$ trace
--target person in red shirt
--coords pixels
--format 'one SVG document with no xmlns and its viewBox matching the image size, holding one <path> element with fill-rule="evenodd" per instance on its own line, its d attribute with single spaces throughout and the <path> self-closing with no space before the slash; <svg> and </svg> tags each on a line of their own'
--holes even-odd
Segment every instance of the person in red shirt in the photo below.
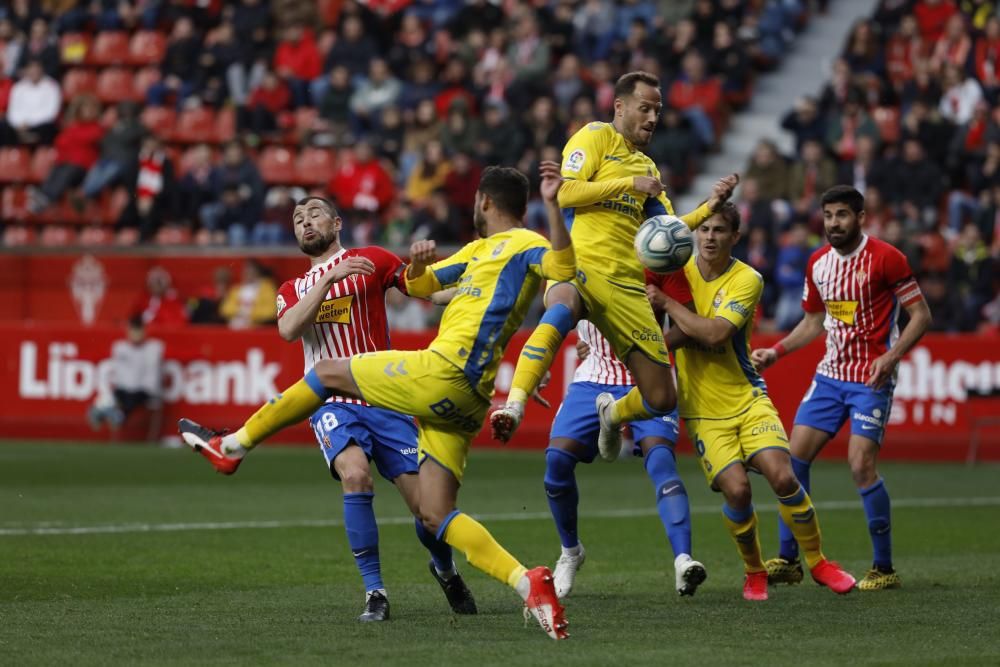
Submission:
<svg viewBox="0 0 1000 667">
<path fill-rule="evenodd" d="M 712 146 L 715 142 L 715 130 L 719 116 L 722 112 L 723 92 L 721 80 L 714 76 L 706 76 L 706 64 L 704 59 L 699 53 L 692 51 L 685 56 L 682 65 L 684 75 L 673 82 L 668 93 L 668 104 L 684 113 L 688 118 L 705 146 Z"/>
<path fill-rule="evenodd" d="M 299 26 L 290 26 L 284 30 L 282 39 L 276 49 L 273 61 L 273 68 L 287 83 L 291 89 L 295 107 L 310 105 L 309 84 L 322 75 L 322 59 L 312 31 Z"/>
<path fill-rule="evenodd" d="M 920 32 L 926 44 L 935 44 L 942 35 L 949 18 L 959 12 L 958 8 L 953 0 L 918 0 L 913 9 L 913 13 L 916 18 L 920 28 Z"/>
<path fill-rule="evenodd" d="M 186 325 L 188 321 L 186 308 L 176 289 L 172 288 L 172 277 L 162 266 L 154 266 L 147 275 L 146 292 L 138 296 L 131 308 L 129 314 L 130 318 L 137 317 L 141 318 L 142 323 L 148 327 L 158 326 L 165 327 L 174 327 Z"/>
<path fill-rule="evenodd" d="M 359 141 L 353 149 L 344 150 L 341 154 L 340 164 L 331 179 L 328 188 L 340 207 L 362 218 L 376 216 L 385 211 L 395 195 L 395 187 L 391 178 L 376 157 L 372 148 L 366 141 Z"/>
<path fill-rule="evenodd" d="M 28 207 L 34 213 L 39 213 L 60 198 L 67 190 L 80 184 L 88 171 L 98 159 L 100 154 L 100 141 L 104 134 L 104 129 L 99 120 L 101 108 L 96 98 L 90 95 L 81 95 L 71 102 L 66 114 L 66 123 L 53 142 L 57 152 L 56 162 L 39 189 L 32 192 L 32 199 Z"/>
<path fill-rule="evenodd" d="M 292 96 L 288 85 L 273 71 L 268 70 L 263 76 L 260 84 L 251 93 L 245 107 L 239 109 L 239 124 L 241 129 L 258 136 L 274 132 L 277 128 L 277 115 L 290 107 Z"/>
</svg>

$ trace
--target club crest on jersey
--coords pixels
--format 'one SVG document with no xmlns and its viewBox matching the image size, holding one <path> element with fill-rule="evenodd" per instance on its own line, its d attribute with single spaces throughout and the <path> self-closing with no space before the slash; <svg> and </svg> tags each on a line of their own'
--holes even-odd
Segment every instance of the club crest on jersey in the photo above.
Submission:
<svg viewBox="0 0 1000 667">
<path fill-rule="evenodd" d="M 277 315 L 281 316 L 280 315 L 286 307 L 286 302 L 283 296 L 279 294 L 277 297 Z"/>
<path fill-rule="evenodd" d="M 505 240 L 498 244 L 493 251 L 491 257 L 495 258 L 499 256 L 505 248 L 507 241 Z"/>
<path fill-rule="evenodd" d="M 869 276 L 866 271 L 862 269 L 858 269 L 855 273 L 855 278 L 856 282 L 860 285 L 866 284 Z"/>
<path fill-rule="evenodd" d="M 577 172 L 581 171 L 586 158 L 586 155 L 584 151 L 580 149 L 575 149 L 566 159 L 564 169 L 568 171 Z"/>
<path fill-rule="evenodd" d="M 346 295 L 346 296 L 330 299 L 322 303 L 317 313 L 316 320 L 317 323 L 326 323 L 351 324 L 351 310 L 354 298 L 354 295 Z"/>
<path fill-rule="evenodd" d="M 827 311 L 831 317 L 853 327 L 855 323 L 856 312 L 858 305 L 858 301 L 825 301 Z"/>
<path fill-rule="evenodd" d="M 725 291 L 721 288 L 715 295 L 713 301 L 713 309 L 717 309 L 721 306 L 722 302 L 725 297 Z"/>
</svg>

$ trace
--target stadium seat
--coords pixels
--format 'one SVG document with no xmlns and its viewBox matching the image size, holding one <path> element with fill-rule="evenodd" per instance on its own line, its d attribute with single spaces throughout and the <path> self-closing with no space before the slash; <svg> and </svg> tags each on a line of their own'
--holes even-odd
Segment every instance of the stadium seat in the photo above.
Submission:
<svg viewBox="0 0 1000 667">
<path fill-rule="evenodd" d="M 145 67 L 136 72 L 133 81 L 134 96 L 136 100 L 141 101 L 145 100 L 146 94 L 149 88 L 155 83 L 159 82 L 161 78 L 161 73 L 158 67 Z"/>
<path fill-rule="evenodd" d="M 119 67 L 111 67 L 101 70 L 96 83 L 96 93 L 101 102 L 108 104 L 116 104 L 123 101 L 136 100 L 134 77 L 131 70 Z"/>
<path fill-rule="evenodd" d="M 340 12 L 343 5 L 343 0 L 318 0 L 317 5 L 317 12 L 323 25 L 327 27 L 336 27 L 338 24 Z"/>
<path fill-rule="evenodd" d="M 60 51 L 60 58 L 63 65 L 79 65 L 85 63 L 93 41 L 89 35 L 82 33 L 66 33 L 60 39 L 59 49 Z"/>
<path fill-rule="evenodd" d="M 77 237 L 77 243 L 82 246 L 104 246 L 111 245 L 114 241 L 114 234 L 112 230 L 107 227 L 97 226 L 90 225 L 81 229 Z"/>
<path fill-rule="evenodd" d="M 234 109 L 228 107 L 219 111 L 216 117 L 216 141 L 222 142 L 226 142 L 230 141 L 236 137 L 236 114 Z"/>
<path fill-rule="evenodd" d="M 36 244 L 36 235 L 34 229 L 23 225 L 6 225 L 3 231 L 2 239 L 0 242 L 5 247 L 17 247 L 30 246 Z"/>
<path fill-rule="evenodd" d="M 219 140 L 216 134 L 216 114 L 209 106 L 183 110 L 178 117 L 174 132 L 173 140 L 183 143 L 217 143 Z"/>
<path fill-rule="evenodd" d="M 104 31 L 98 33 L 89 52 L 87 60 L 88 64 L 101 66 L 116 65 L 123 65 L 129 63 L 129 42 L 128 33 L 124 31 Z"/>
<path fill-rule="evenodd" d="M 0 197 L 0 220 L 6 223 L 15 222 L 23 222 L 27 220 L 29 216 L 27 207 L 28 201 L 27 192 L 25 188 L 17 186 L 7 186 L 2 189 L 2 197 Z"/>
<path fill-rule="evenodd" d="M 96 90 L 97 75 L 93 70 L 84 68 L 72 68 L 63 77 L 62 86 L 64 102 L 82 93 L 92 93 Z"/>
<path fill-rule="evenodd" d="M 289 184 L 295 180 L 295 173 L 292 153 L 288 148 L 277 146 L 267 146 L 256 162 L 262 178 L 268 184 Z"/>
<path fill-rule="evenodd" d="M 176 123 L 176 113 L 172 108 L 164 107 L 145 107 L 141 114 L 141 121 L 150 131 L 166 141 L 172 140 Z"/>
<path fill-rule="evenodd" d="M 178 151 L 175 153 L 168 149 L 168 152 L 173 160 L 176 177 L 180 178 L 187 174 L 193 168 L 195 161 L 195 157 L 198 150 L 198 146 L 191 146 L 186 148 L 182 153 Z M 218 151 L 214 149 L 211 150 L 212 155 L 211 159 L 213 164 L 218 163 Z"/>
<path fill-rule="evenodd" d="M 0 182 L 9 183 L 22 183 L 30 180 L 31 162 L 31 157 L 30 152 L 27 148 L 21 147 L 9 147 L 0 149 Z"/>
<path fill-rule="evenodd" d="M 296 161 L 295 170 L 295 183 L 307 186 L 314 186 L 325 185 L 329 182 L 333 175 L 335 167 L 334 157 L 330 149 L 311 147 L 307 147 L 300 152 Z"/>
<path fill-rule="evenodd" d="M 163 60 L 166 49 L 166 38 L 163 33 L 152 30 L 140 30 L 133 35 L 129 44 L 128 55 L 129 63 L 136 66 L 157 65 Z"/>
<path fill-rule="evenodd" d="M 62 247 L 73 244 L 76 239 L 76 235 L 72 229 L 62 225 L 48 225 L 42 229 L 40 236 L 40 245 L 47 247 Z"/>
<path fill-rule="evenodd" d="M 41 183 L 52 169 L 57 157 L 56 149 L 52 147 L 38 147 L 32 156 L 30 173 L 29 178 L 31 183 Z"/>
</svg>

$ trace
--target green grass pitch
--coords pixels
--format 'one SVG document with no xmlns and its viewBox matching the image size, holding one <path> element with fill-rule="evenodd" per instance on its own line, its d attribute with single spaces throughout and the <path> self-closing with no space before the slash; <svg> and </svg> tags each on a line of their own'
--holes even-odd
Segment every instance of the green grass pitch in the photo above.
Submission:
<svg viewBox="0 0 1000 667">
<path fill-rule="evenodd" d="M 710 577 L 694 598 L 679 599 L 673 588 L 672 555 L 652 504 L 653 491 L 638 461 L 580 466 L 581 533 L 589 558 L 566 605 L 572 639 L 553 643 L 535 625 L 524 627 L 515 593 L 457 559 L 481 609 L 477 617 L 454 617 L 426 569 L 426 559 L 395 490 L 380 478 L 375 485 L 384 575 L 392 606 L 392 621 L 375 626 L 356 623 L 364 595 L 343 532 L 339 486 L 325 473 L 321 456 L 313 449 L 262 447 L 233 478 L 222 478 L 189 451 L 139 447 L 0 443 L 0 664 L 75 664 L 513 665 L 768 664 L 999 664 L 1000 656 L 1000 468 L 993 466 L 886 464 L 881 468 L 893 497 L 896 563 L 905 584 L 902 590 L 839 597 L 810 583 L 774 589 L 766 604 L 741 600 L 742 568 L 719 515 L 720 498 L 708 491 L 694 460 L 682 457 L 681 469 L 693 507 L 695 556 L 705 563 Z M 527 565 L 552 564 L 560 550 L 542 489 L 543 458 L 540 453 L 474 450 L 460 507 L 479 517 L 502 543 Z M 823 462 L 814 467 L 813 482 L 827 554 L 861 577 L 870 562 L 870 547 L 862 511 L 844 462 Z M 754 481 L 766 555 L 776 548 L 775 502 L 760 477 Z"/>
</svg>

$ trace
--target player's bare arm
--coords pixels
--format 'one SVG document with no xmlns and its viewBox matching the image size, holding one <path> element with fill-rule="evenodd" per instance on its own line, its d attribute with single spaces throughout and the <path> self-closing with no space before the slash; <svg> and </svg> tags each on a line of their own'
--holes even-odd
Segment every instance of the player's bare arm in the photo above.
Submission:
<svg viewBox="0 0 1000 667">
<path fill-rule="evenodd" d="M 895 345 L 885 353 L 874 360 L 870 366 L 869 377 L 865 384 L 875 389 L 880 389 L 892 375 L 901 358 L 907 354 L 926 332 L 932 321 L 932 316 L 925 300 L 921 298 L 905 307 L 906 311 L 909 316 L 909 321 L 901 333 Z"/>
<path fill-rule="evenodd" d="M 736 333 L 736 327 L 729 320 L 720 317 L 712 318 L 704 318 L 691 311 L 687 307 L 668 296 L 664 295 L 664 306 L 667 313 L 674 325 L 690 338 L 704 345 L 712 347 L 722 345 Z"/>
<path fill-rule="evenodd" d="M 331 285 L 351 275 L 372 275 L 376 267 L 370 259 L 363 257 L 350 257 L 339 262 L 311 287 L 304 297 L 291 307 L 287 309 L 278 321 L 279 334 L 285 340 L 291 342 L 299 339 L 309 326 L 313 324 L 320 306 L 325 299 Z"/>
<path fill-rule="evenodd" d="M 739 184 L 740 178 L 736 172 L 718 180 L 713 186 L 711 194 L 706 203 L 709 209 L 714 212 L 718 210 L 722 205 L 730 199 L 737 185 Z"/>
<path fill-rule="evenodd" d="M 458 288 L 456 287 L 451 287 L 431 294 L 430 299 L 432 304 L 440 306 L 446 306 L 453 298 L 457 292 Z"/>
<path fill-rule="evenodd" d="M 811 313 L 807 312 L 803 318 L 789 334 L 772 347 L 755 349 L 751 354 L 751 359 L 756 369 L 761 371 L 773 365 L 778 359 L 807 345 L 816 338 L 824 333 L 824 312 Z"/>
<path fill-rule="evenodd" d="M 540 192 L 546 207 L 550 237 L 550 243 L 554 251 L 563 251 L 572 248 L 571 238 L 565 224 L 559 204 L 559 193 L 564 184 L 564 180 L 560 172 L 560 164 L 550 161 L 541 161 L 540 166 L 540 173 L 541 177 Z M 571 279 L 575 273 L 575 265 L 571 276 L 556 279 Z"/>
<path fill-rule="evenodd" d="M 692 339 L 677 326 L 672 325 L 665 332 L 665 339 L 668 349 L 674 350 L 682 347 Z M 666 311 L 666 301 L 668 297 L 660 288 L 655 285 L 647 284 L 646 289 L 647 298 L 654 310 Z M 685 307 L 692 312 L 694 312 L 694 305 L 692 301 Z"/>
<path fill-rule="evenodd" d="M 412 280 L 418 278 L 423 275 L 429 265 L 433 264 L 436 258 L 436 243 L 432 240 L 423 240 L 412 243 L 410 251 L 410 263 L 407 269 L 406 275 L 407 279 Z"/>
</svg>

